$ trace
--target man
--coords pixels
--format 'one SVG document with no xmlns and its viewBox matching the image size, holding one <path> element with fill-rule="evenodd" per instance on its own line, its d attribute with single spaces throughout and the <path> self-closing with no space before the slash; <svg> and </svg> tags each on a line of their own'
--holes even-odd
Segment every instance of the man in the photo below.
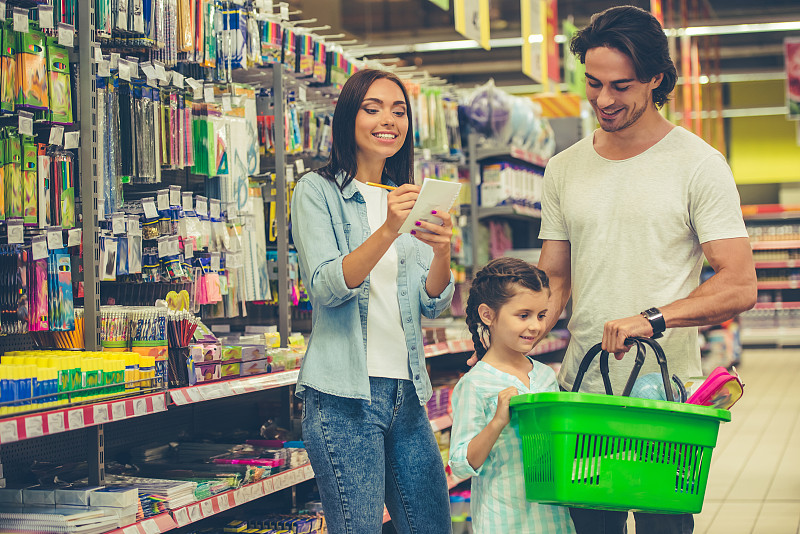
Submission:
<svg viewBox="0 0 800 534">
<path fill-rule="evenodd" d="M 752 255 L 732 174 L 722 155 L 693 134 L 669 122 L 658 113 L 674 87 L 677 75 L 661 25 L 648 12 L 632 6 L 614 7 L 593 16 L 589 25 L 577 34 L 569 47 L 586 66 L 586 92 L 601 128 L 551 159 L 546 169 L 540 238 L 544 241 L 539 266 L 549 275 L 551 292 L 547 329 L 552 328 L 571 295 L 574 307 L 569 324 L 571 340 L 558 378 L 563 389 L 571 390 L 579 362 L 590 347 L 598 342 L 621 361 L 611 363 L 611 376 L 614 392 L 621 393 L 634 361 L 624 343 L 626 337 L 664 335 L 660 342 L 667 356 L 670 371 L 682 379 L 702 375 L 696 326 L 718 324 L 752 307 L 756 299 L 756 279 Z M 571 515 L 578 533 L 624 533 L 627 513 L 572 508 Z M 693 516 L 636 514 L 637 533 L 692 533 Z M 596 361 L 581 384 L 581 391 L 604 392 Z M 716 274 L 698 287 L 704 254 Z M 653 356 L 649 355 L 640 376 L 658 369 Z"/>
</svg>

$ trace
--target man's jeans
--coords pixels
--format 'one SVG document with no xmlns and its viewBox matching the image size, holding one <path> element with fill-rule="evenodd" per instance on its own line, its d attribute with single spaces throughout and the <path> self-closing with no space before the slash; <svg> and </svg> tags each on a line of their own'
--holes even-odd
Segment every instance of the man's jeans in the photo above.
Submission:
<svg viewBox="0 0 800 534">
<path fill-rule="evenodd" d="M 383 507 L 385 503 L 398 534 L 417 533 L 444 534 L 451 532 L 449 498 L 443 462 L 424 408 L 420 404 L 412 381 L 370 377 L 371 402 L 329 395 L 310 388 L 305 390 L 303 409 L 303 436 L 319 489 L 329 534 L 376 534 L 382 531 Z"/>
<path fill-rule="evenodd" d="M 570 508 L 570 512 L 577 534 L 623 534 L 627 533 L 626 524 L 628 517 L 628 512 L 615 512 L 576 508 Z M 634 514 L 636 526 L 636 534 L 692 534 L 694 523 L 693 516 L 689 514 L 674 515 L 670 514 L 647 514 L 638 512 Z"/>
</svg>

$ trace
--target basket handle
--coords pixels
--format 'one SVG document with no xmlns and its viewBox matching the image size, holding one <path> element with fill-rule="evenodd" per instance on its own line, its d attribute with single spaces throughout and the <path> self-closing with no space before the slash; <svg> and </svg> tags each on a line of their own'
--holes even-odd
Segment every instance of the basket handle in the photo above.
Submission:
<svg viewBox="0 0 800 534">
<path fill-rule="evenodd" d="M 627 383 L 621 396 L 629 396 L 645 360 L 645 345 L 650 346 L 654 353 L 660 368 L 667 401 L 674 401 L 667 365 L 666 357 L 660 345 L 654 339 L 643 337 L 631 337 L 624 342 L 629 345 L 636 345 L 637 351 L 636 358 Z M 609 356 L 608 352 L 601 349 L 603 343 L 598 343 L 589 349 L 580 364 L 573 385 L 572 392 L 578 392 L 584 376 L 596 355 L 600 352 L 600 371 L 606 394 L 613 395 L 609 374 L 608 360 Z"/>
</svg>

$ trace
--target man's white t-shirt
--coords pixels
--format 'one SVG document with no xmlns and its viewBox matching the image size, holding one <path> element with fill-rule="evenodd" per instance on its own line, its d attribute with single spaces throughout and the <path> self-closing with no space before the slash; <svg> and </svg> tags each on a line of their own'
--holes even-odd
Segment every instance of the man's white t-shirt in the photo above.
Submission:
<svg viewBox="0 0 800 534">
<path fill-rule="evenodd" d="M 398 258 L 395 246 L 391 245 L 369 274 L 369 299 L 367 319 L 367 364 L 369 376 L 402 379 L 410 379 L 409 357 L 400 314 L 400 308 L 397 293 Z M 369 226 L 373 234 L 385 222 L 387 214 L 387 199 L 388 191 L 377 187 L 369 186 L 357 180 L 353 180 L 366 203 Z"/>
<path fill-rule="evenodd" d="M 625 160 L 609 160 L 598 155 L 593 146 L 593 134 L 553 157 L 546 166 L 540 238 L 544 240 L 569 240 L 571 251 L 572 314 L 568 326 L 571 338 L 559 376 L 560 386 L 571 389 L 579 363 L 590 347 L 601 341 L 604 322 L 635 315 L 648 308 L 662 306 L 685 297 L 698 286 L 703 260 L 700 244 L 714 240 L 747 237 L 738 194 L 730 168 L 721 154 L 695 135 L 680 127 L 674 127 L 662 140 L 641 154 Z M 665 350 L 670 372 L 682 379 L 702 375 L 696 328 L 674 328 L 667 330 L 659 342 Z M 622 361 L 610 361 L 612 384 L 616 395 L 622 392 L 634 361 L 633 353 L 629 353 Z M 581 386 L 581 391 L 600 393 L 604 392 L 596 358 Z M 650 350 L 640 376 L 659 370 Z"/>
</svg>

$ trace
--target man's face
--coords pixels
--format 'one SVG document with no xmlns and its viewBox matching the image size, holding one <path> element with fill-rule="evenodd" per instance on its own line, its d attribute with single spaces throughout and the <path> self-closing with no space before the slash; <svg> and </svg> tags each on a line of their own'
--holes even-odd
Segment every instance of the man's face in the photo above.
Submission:
<svg viewBox="0 0 800 534">
<path fill-rule="evenodd" d="M 594 109 L 601 128 L 607 132 L 615 132 L 623 130 L 635 124 L 645 112 L 651 109 L 655 112 L 655 106 L 652 101 L 652 92 L 661 82 L 663 75 L 660 74 L 647 83 L 638 82 L 632 61 L 627 55 L 614 48 L 598 47 L 588 50 L 585 57 L 587 98 Z"/>
</svg>

